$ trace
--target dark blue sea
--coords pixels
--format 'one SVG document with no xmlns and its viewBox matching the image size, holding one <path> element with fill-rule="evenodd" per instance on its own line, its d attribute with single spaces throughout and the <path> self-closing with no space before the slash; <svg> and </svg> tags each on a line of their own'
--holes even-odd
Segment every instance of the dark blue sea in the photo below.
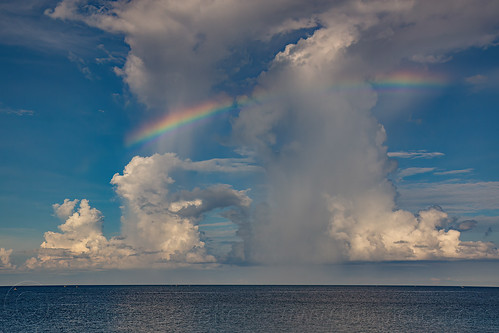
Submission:
<svg viewBox="0 0 499 333">
<path fill-rule="evenodd" d="M 455 287 L 303 286 L 65 286 L 18 286 L 14 287 L 0 287 L 0 296 L 3 304 L 0 315 L 0 332 L 327 332 L 499 332 L 499 288 Z"/>
</svg>

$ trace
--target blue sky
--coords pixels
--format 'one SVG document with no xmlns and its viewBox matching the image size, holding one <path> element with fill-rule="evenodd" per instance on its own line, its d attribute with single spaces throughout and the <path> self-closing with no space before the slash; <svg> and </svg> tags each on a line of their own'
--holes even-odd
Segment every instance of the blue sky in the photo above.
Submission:
<svg viewBox="0 0 499 333">
<path fill-rule="evenodd" d="M 453 284 L 498 285 L 499 231 L 499 129 L 499 45 L 498 4 L 486 0 L 479 9 L 470 2 L 443 1 L 437 5 L 407 2 L 321 2 L 291 1 L 220 4 L 191 1 L 176 5 L 168 1 L 23 0 L 3 2 L 0 7 L 0 284 L 11 284 L 24 280 L 58 283 L 270 283 Z M 166 117 L 223 98 L 235 101 L 233 109 L 168 131 L 148 142 L 126 147 L 126 139 L 141 128 Z"/>
</svg>

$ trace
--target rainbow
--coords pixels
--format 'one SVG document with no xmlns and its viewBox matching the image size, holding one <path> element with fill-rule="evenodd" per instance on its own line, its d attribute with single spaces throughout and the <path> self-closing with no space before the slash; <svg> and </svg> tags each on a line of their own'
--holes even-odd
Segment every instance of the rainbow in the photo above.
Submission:
<svg viewBox="0 0 499 333">
<path fill-rule="evenodd" d="M 235 105 L 233 100 L 226 99 L 222 100 L 218 100 L 208 101 L 192 107 L 179 110 L 169 113 L 162 118 L 139 129 L 127 137 L 126 142 L 127 147 L 155 139 L 176 129 L 199 121 L 205 119 L 214 115 L 223 113 L 234 109 Z"/>
<path fill-rule="evenodd" d="M 420 90 L 436 88 L 440 88 L 446 85 L 446 81 L 441 77 L 435 75 L 423 74 L 407 71 L 399 71 L 401 72 L 396 72 L 384 77 L 381 77 L 371 81 L 370 82 L 375 90 L 380 91 L 389 91 L 412 90 Z"/>
<path fill-rule="evenodd" d="M 265 94 L 265 91 L 253 91 L 252 97 L 242 96 L 234 100 L 228 98 L 208 101 L 192 107 L 170 112 L 158 120 L 148 124 L 138 130 L 133 132 L 126 138 L 125 143 L 127 147 L 153 140 L 184 126 L 195 123 L 202 120 L 234 109 L 253 104 L 271 100 L 279 97 L 276 95 L 270 96 Z M 372 80 L 355 82 L 345 82 L 331 86 L 327 89 L 323 91 L 324 93 L 356 91 L 368 89 L 373 89 L 378 92 L 393 92 L 416 91 L 443 87 L 447 82 L 441 77 L 427 74 L 423 74 L 407 71 L 399 71 L 386 76 L 378 77 Z"/>
<path fill-rule="evenodd" d="M 399 71 L 384 75 L 380 75 L 370 79 L 360 80 L 346 80 L 337 82 L 326 89 L 317 91 L 320 93 L 352 93 L 370 91 L 374 91 L 378 93 L 396 93 L 428 91 L 445 87 L 448 83 L 446 79 L 442 76 L 428 73 L 422 73 L 406 71 Z"/>
</svg>

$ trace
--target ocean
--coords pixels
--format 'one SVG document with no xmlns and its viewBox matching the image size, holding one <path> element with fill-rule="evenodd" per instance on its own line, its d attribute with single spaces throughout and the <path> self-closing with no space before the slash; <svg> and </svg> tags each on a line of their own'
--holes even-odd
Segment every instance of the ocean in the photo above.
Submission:
<svg viewBox="0 0 499 333">
<path fill-rule="evenodd" d="M 499 288 L 473 287 L 325 286 L 17 286 L 13 287 L 0 287 L 0 295 L 3 305 L 0 314 L 0 332 L 212 332 L 499 332 Z"/>
</svg>

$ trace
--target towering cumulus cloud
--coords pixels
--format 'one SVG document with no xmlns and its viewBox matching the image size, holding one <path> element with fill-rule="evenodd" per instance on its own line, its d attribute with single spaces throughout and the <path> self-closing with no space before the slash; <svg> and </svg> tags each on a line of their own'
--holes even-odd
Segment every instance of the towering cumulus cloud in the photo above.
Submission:
<svg viewBox="0 0 499 333">
<path fill-rule="evenodd" d="M 268 170 L 269 200 L 269 222 L 255 227 L 261 243 L 254 255 L 260 260 L 328 262 L 338 260 L 418 260 L 423 259 L 497 257 L 499 253 L 492 243 L 462 242 L 458 230 L 445 230 L 450 221 L 446 213 L 434 208 L 422 211 L 417 216 L 396 208 L 394 187 L 386 180 L 391 167 L 384 144 L 386 132 L 369 111 L 376 103 L 376 94 L 367 82 L 375 69 L 357 53 L 366 35 L 384 25 L 379 13 L 391 10 L 402 16 L 412 7 L 411 3 L 398 2 L 398 7 L 385 7 L 388 3 L 360 3 L 344 9 L 349 15 L 335 9 L 318 17 L 323 27 L 315 31 L 313 35 L 287 47 L 275 57 L 270 70 L 260 75 L 258 90 L 280 98 L 242 110 L 234 125 L 234 134 L 239 143 L 256 152 Z"/>
<path fill-rule="evenodd" d="M 230 76 L 247 62 L 245 43 L 252 42 L 268 45 L 293 31 L 303 36 L 270 55 L 270 62 L 258 69 L 257 76 L 240 79 L 236 101 L 255 101 L 241 104 L 240 114 L 232 122 L 232 142 L 238 151 L 254 158 L 265 172 L 265 203 L 250 209 L 251 201 L 245 191 L 238 191 L 227 185 L 216 185 L 202 189 L 169 192 L 175 182 L 171 175 L 175 170 L 216 171 L 231 169 L 229 160 L 192 162 L 170 154 L 133 158 L 122 174 L 116 174 L 111 181 L 124 204 L 123 237 L 109 240 L 102 238 L 99 215 L 82 199 L 79 209 L 60 227 L 62 234 L 46 233 L 43 249 L 56 249 L 87 257 L 104 249 L 154 258 L 153 262 L 211 262 L 217 260 L 207 249 L 196 224 L 204 213 L 216 208 L 236 207 L 223 215 L 238 225 L 244 248 L 234 246 L 232 253 L 245 260 L 256 262 L 310 262 L 410 260 L 499 257 L 498 249 L 492 243 L 460 241 L 460 232 L 449 227 L 454 222 L 440 208 L 430 208 L 415 214 L 397 208 L 395 187 L 386 178 L 395 167 L 387 154 L 385 129 L 370 112 L 379 100 L 374 82 L 399 70 L 403 62 L 424 72 L 426 64 L 448 61 L 454 52 L 473 46 L 484 47 L 497 40 L 497 1 L 484 1 L 478 6 L 468 1 L 322 1 L 155 1 L 149 0 L 104 2 L 98 6 L 93 2 L 65 0 L 47 14 L 53 18 L 80 20 L 106 31 L 124 33 L 130 49 L 125 66 L 117 71 L 140 100 L 151 108 L 171 109 L 183 100 L 202 101 L 215 93 L 231 94 L 222 88 Z M 64 216 L 75 207 L 76 201 L 66 201 L 56 208 L 57 215 Z"/>
<path fill-rule="evenodd" d="M 216 260 L 213 256 L 206 254 L 205 243 L 200 240 L 200 234 L 197 226 L 194 222 L 205 212 L 218 208 L 229 206 L 248 206 L 251 201 L 246 195 L 244 191 L 237 191 L 227 186 L 220 185 L 202 190 L 197 189 L 192 192 L 182 191 L 169 196 L 168 186 L 175 181 L 169 176 L 170 172 L 176 169 L 199 169 L 200 165 L 193 162 L 179 160 L 174 154 L 156 155 L 145 158 L 135 156 L 125 169 L 123 175 L 116 174 L 110 182 L 116 186 L 116 193 L 125 200 L 125 217 L 123 221 L 123 229 L 124 235 L 128 242 L 134 246 L 148 252 L 158 251 L 162 260 L 174 260 L 182 262 L 208 262 Z M 206 170 L 216 171 L 209 165 Z"/>
</svg>

